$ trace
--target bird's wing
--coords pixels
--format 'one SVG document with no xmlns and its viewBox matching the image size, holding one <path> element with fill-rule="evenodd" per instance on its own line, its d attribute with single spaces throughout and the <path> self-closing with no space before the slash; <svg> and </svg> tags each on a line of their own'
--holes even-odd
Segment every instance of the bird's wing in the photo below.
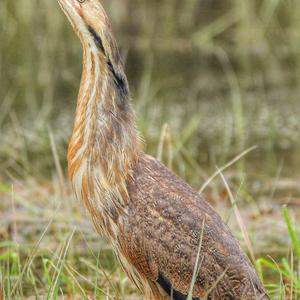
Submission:
<svg viewBox="0 0 300 300">
<path fill-rule="evenodd" d="M 256 294 L 264 294 L 263 289 L 255 272 L 247 257 L 243 253 L 239 245 L 219 216 L 191 187 L 152 157 L 142 156 L 139 162 L 134 168 L 133 178 L 128 181 L 128 190 L 131 201 L 122 222 L 122 231 L 120 235 L 120 242 L 127 258 L 135 267 L 139 273 L 150 281 L 155 283 L 168 294 L 172 294 L 173 299 L 186 299 L 192 284 L 193 274 L 196 274 L 193 290 L 193 299 L 199 299 L 209 292 L 211 299 L 240 299 L 245 296 L 243 299 L 255 299 Z"/>
</svg>

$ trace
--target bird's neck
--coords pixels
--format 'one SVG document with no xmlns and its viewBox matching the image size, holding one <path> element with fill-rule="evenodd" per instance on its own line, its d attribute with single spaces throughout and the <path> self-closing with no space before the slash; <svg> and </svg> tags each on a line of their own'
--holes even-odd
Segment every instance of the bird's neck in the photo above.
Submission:
<svg viewBox="0 0 300 300">
<path fill-rule="evenodd" d="M 131 106 L 129 90 L 127 80 L 120 63 L 116 66 L 106 57 L 92 48 L 84 50 L 83 61 L 83 70 L 76 111 L 75 124 L 68 152 L 68 163 L 69 175 L 75 189 L 78 189 L 77 196 L 81 197 L 85 194 L 87 189 L 91 191 L 96 189 L 95 184 L 104 194 L 107 190 L 116 188 L 120 194 L 126 194 L 126 178 L 130 176 L 131 166 L 135 163 L 140 149 L 136 130 L 134 114 Z M 84 186 L 85 181 L 88 186 Z"/>
</svg>

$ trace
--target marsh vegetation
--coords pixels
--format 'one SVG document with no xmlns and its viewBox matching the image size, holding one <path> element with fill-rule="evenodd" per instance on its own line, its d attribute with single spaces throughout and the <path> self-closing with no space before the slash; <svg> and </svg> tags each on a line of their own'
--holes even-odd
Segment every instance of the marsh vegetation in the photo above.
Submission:
<svg viewBox="0 0 300 300">
<path fill-rule="evenodd" d="M 253 252 L 255 263 L 266 287 L 274 299 L 298 299 L 300 295 L 300 244 L 299 240 L 300 192 L 299 183 L 300 149 L 300 12 L 297 0 L 185 0 L 146 1 L 142 0 L 102 0 L 112 20 L 125 63 L 140 130 L 145 139 L 147 152 L 160 158 L 178 174 L 199 190 L 214 172 L 244 152 L 239 159 L 222 170 L 227 186 L 218 174 L 202 192 L 229 224 L 246 251 Z M 75 200 L 70 190 L 66 176 L 66 149 L 71 132 L 81 70 L 81 47 L 69 24 L 60 11 L 56 1 L 20 0 L 16 1 L 2 0 L 0 5 L 0 298 L 2 289 L 7 299 L 45 298 L 50 299 L 140 299 L 135 289 L 120 269 L 110 248 L 97 236 L 81 204 Z M 241 215 L 249 236 L 247 240 L 235 217 L 236 206 Z M 234 197 L 234 203 L 230 203 L 228 185 Z"/>
</svg>

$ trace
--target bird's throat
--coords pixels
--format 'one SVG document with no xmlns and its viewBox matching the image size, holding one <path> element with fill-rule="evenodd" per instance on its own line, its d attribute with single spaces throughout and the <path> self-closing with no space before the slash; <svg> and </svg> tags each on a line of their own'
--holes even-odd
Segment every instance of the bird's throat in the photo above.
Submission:
<svg viewBox="0 0 300 300">
<path fill-rule="evenodd" d="M 134 114 L 131 107 L 128 85 L 125 75 L 119 65 L 115 66 L 111 60 L 94 48 L 89 48 L 84 50 L 82 79 L 77 104 L 75 122 L 68 152 L 68 163 L 69 175 L 78 198 L 82 198 L 92 213 L 100 207 L 108 213 L 124 202 L 127 194 L 126 187 L 126 180 L 131 174 L 131 168 L 138 156 L 139 146 L 135 125 Z"/>
</svg>

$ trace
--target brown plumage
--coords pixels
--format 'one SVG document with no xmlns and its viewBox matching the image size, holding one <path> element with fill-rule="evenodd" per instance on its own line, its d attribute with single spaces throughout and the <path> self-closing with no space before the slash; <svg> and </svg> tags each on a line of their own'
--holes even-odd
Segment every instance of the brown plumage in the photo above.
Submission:
<svg viewBox="0 0 300 300">
<path fill-rule="evenodd" d="M 61 7 L 72 24 L 83 45 L 83 71 L 77 105 L 74 129 L 68 152 L 69 174 L 76 196 L 84 202 L 98 231 L 110 241 L 125 271 L 148 300 L 174 299 L 179 300 L 186 299 L 192 286 L 192 299 L 269 299 L 253 267 L 226 225 L 205 200 L 187 184 L 155 159 L 143 153 L 139 137 L 136 131 L 134 114 L 131 105 L 128 83 L 124 73 L 119 53 L 107 16 L 98 0 L 58 0 Z"/>
</svg>

